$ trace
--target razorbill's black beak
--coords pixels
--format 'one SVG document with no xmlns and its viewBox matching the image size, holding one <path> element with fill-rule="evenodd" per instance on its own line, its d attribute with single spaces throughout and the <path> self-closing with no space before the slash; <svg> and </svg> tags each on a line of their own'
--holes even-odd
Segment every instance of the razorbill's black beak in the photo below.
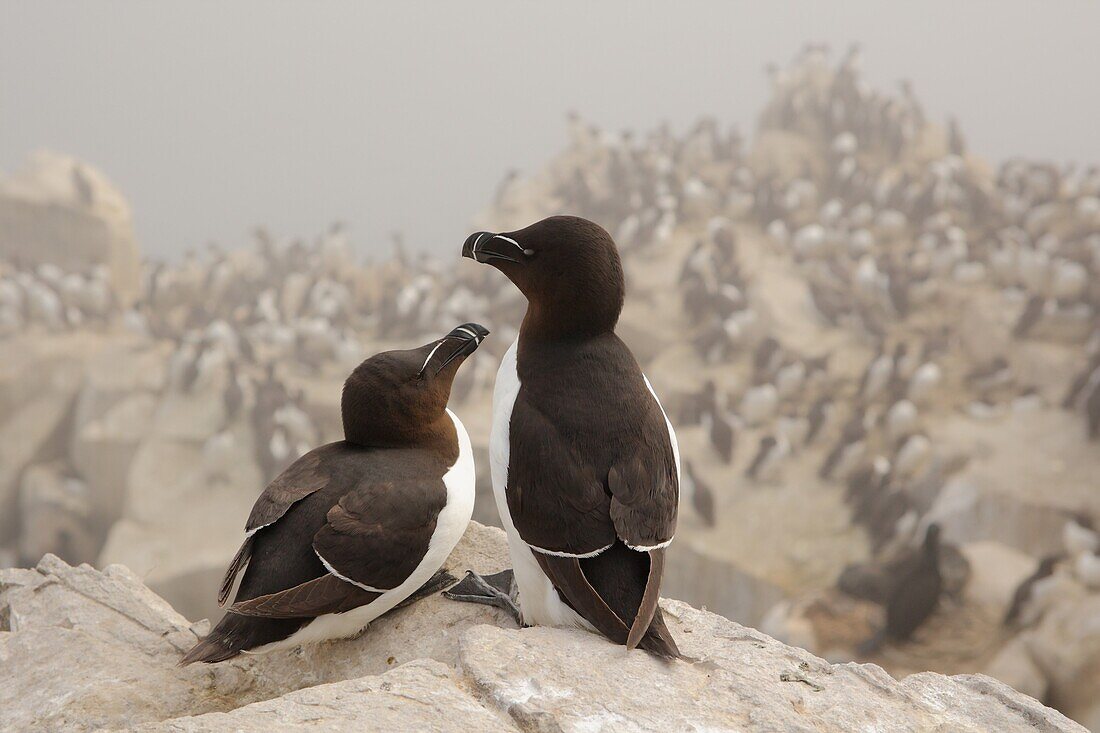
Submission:
<svg viewBox="0 0 1100 733">
<path fill-rule="evenodd" d="M 514 239 L 505 235 L 482 231 L 470 235 L 464 243 L 461 256 L 473 259 L 480 263 L 488 263 L 494 259 L 517 263 L 522 263 L 533 254 L 531 250 L 525 248 Z"/>
<path fill-rule="evenodd" d="M 432 369 L 432 374 L 438 374 L 457 358 L 463 358 L 473 353 L 490 332 L 485 327 L 475 323 L 467 323 L 457 327 L 437 342 L 428 355 L 421 369 L 422 376 L 431 364 L 439 364 Z"/>
</svg>

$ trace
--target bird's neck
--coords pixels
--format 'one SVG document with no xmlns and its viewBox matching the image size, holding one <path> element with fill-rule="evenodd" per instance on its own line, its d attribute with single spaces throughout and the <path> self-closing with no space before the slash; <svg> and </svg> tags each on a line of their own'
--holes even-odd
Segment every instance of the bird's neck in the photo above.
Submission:
<svg viewBox="0 0 1100 733">
<path fill-rule="evenodd" d="M 568 340 L 581 340 L 614 332 L 622 307 L 622 295 L 608 294 L 595 298 L 587 296 L 563 294 L 553 298 L 547 297 L 531 298 L 521 327 L 521 335 L 524 339 L 545 341 Z"/>
<path fill-rule="evenodd" d="M 457 457 L 458 448 L 457 433 L 453 422 L 445 412 L 441 416 L 427 423 L 410 426 L 360 425 L 345 419 L 345 441 L 361 447 L 392 450 L 413 448 L 430 450 L 446 457 Z"/>
</svg>

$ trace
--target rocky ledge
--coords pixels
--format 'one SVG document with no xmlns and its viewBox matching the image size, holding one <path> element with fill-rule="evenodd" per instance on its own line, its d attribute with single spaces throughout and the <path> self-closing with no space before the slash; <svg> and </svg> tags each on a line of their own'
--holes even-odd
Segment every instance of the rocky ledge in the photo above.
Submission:
<svg viewBox="0 0 1100 733">
<path fill-rule="evenodd" d="M 630 652 L 585 632 L 543 628 L 520 629 L 491 609 L 431 597 L 379 620 L 360 638 L 209 666 L 176 667 L 180 655 L 206 630 L 207 622 L 189 623 L 124 567 L 72 567 L 48 554 L 35 569 L 0 570 L 0 730 L 270 731 L 274 730 L 563 731 L 921 731 L 1085 731 L 1060 713 L 986 676 L 923 673 L 896 680 L 875 665 L 833 664 L 719 616 L 670 600 L 663 603 L 681 649 L 693 661 L 664 663 L 640 651 Z M 490 573 L 508 565 L 503 532 L 474 524 L 448 562 L 457 575 L 468 566 Z"/>
</svg>

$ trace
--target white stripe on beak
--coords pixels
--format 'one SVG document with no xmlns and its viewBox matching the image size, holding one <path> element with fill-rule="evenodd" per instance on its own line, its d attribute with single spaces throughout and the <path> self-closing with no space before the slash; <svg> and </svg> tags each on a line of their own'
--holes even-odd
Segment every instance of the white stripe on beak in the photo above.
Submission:
<svg viewBox="0 0 1100 733">
<path fill-rule="evenodd" d="M 430 352 L 421 368 L 420 372 L 422 375 L 426 367 L 432 357 L 441 346 L 446 339 L 442 339 Z"/>
</svg>

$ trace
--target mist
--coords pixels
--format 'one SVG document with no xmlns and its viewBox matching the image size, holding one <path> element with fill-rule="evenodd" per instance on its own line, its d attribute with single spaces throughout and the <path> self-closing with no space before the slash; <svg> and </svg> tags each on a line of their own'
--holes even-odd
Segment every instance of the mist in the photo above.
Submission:
<svg viewBox="0 0 1100 733">
<path fill-rule="evenodd" d="M 489 1 L 473 8 L 451 4 L 269 3 L 4 2 L 0 8 L 0 171 L 13 171 L 30 151 L 50 146 L 105 170 L 133 205 L 137 241 L 150 258 L 174 258 L 211 240 L 232 245 L 259 223 L 284 236 L 309 236 L 336 220 L 346 221 L 360 253 L 388 253 L 391 232 L 401 231 L 410 247 L 439 254 L 455 250 L 472 216 L 483 209 L 504 174 L 513 167 L 528 174 L 565 142 L 565 114 L 574 109 L 605 130 L 649 129 L 665 121 L 680 129 L 705 113 L 750 133 L 768 92 L 765 64 L 788 62 L 806 40 L 828 43 L 837 54 L 859 41 L 872 62 L 865 71 L 868 83 L 885 89 L 910 78 L 931 119 L 954 114 L 971 137 L 973 151 L 994 161 L 1010 156 L 1100 161 L 1100 99 L 1095 77 L 1100 65 L 1100 6 L 1094 3 L 913 3 L 849 2 L 640 4 L 619 0 L 601 3 L 564 2 L 548 7 Z"/>
</svg>

